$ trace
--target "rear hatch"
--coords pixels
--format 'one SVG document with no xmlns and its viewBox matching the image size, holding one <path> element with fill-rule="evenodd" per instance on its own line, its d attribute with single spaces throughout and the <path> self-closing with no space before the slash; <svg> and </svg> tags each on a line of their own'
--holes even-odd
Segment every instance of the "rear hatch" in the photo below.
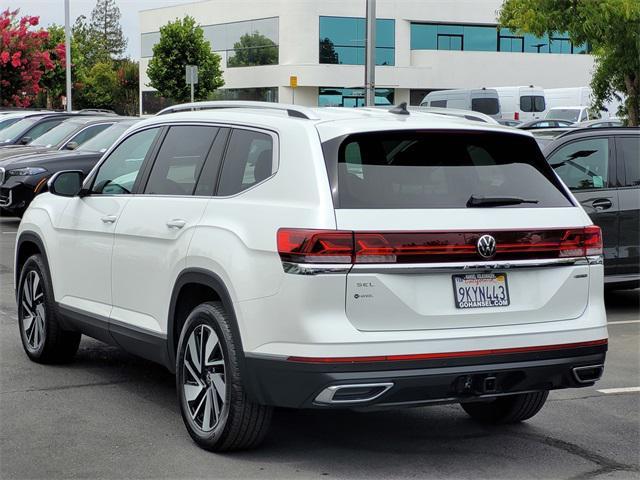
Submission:
<svg viewBox="0 0 640 480">
<path fill-rule="evenodd" d="M 358 330 L 375 331 L 462 328 L 559 321 L 577 318 L 584 312 L 588 302 L 589 268 L 585 256 L 600 253 L 601 241 L 598 227 L 583 227 L 588 221 L 548 165 L 532 137 L 512 133 L 473 131 L 396 130 L 348 135 L 325 142 L 323 146 L 333 194 L 337 228 L 352 239 L 351 269 L 346 280 L 346 314 Z"/>
</svg>

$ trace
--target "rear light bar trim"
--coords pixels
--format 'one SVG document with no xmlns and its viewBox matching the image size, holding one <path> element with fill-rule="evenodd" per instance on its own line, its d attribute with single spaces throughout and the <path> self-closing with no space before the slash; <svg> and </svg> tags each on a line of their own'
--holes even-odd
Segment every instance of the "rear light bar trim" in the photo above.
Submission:
<svg viewBox="0 0 640 480">
<path fill-rule="evenodd" d="M 412 354 L 400 355 L 387 355 L 355 357 L 313 357 L 289 356 L 286 361 L 301 363 L 328 364 L 367 363 L 430 360 L 456 358 L 480 357 L 484 356 L 503 355 L 538 352 L 565 350 L 601 346 L 608 346 L 608 339 L 600 339 L 598 340 L 572 343 L 536 346 L 495 349 L 476 350 L 466 351 Z"/>
<path fill-rule="evenodd" d="M 528 259 L 551 259 L 596 256 L 602 254 L 602 238 L 600 228 L 596 226 L 527 230 L 451 231 L 381 232 L 301 229 L 280 228 L 277 234 L 278 251 L 283 262 L 327 264 L 396 264 L 419 263 L 451 263 L 459 260 L 469 262 L 481 260 L 487 262 L 512 261 Z M 495 255 L 489 259 L 481 258 L 476 249 L 477 238 L 485 234 L 493 235 L 497 242 Z"/>
</svg>

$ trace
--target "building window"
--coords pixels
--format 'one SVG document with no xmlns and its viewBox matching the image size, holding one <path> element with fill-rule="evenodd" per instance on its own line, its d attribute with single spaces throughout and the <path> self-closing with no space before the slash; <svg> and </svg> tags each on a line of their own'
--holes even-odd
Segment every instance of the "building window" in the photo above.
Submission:
<svg viewBox="0 0 640 480">
<path fill-rule="evenodd" d="M 458 50 L 471 51 L 536 53 L 581 54 L 588 53 L 587 45 L 574 46 L 566 34 L 558 33 L 543 37 L 539 37 L 529 34 L 519 35 L 507 28 L 499 28 L 495 26 L 466 25 L 461 24 L 411 23 L 411 50 Z"/>
<path fill-rule="evenodd" d="M 318 107 L 361 107 L 365 106 L 365 92 L 363 88 L 319 87 Z M 394 102 L 394 89 L 378 88 L 375 91 L 375 106 L 392 106 Z"/>
<path fill-rule="evenodd" d="M 365 58 L 366 22 L 364 18 L 344 17 L 331 17 L 321 16 L 319 20 L 320 24 L 319 55 L 319 64 L 339 64 L 364 65 Z M 395 21 L 391 19 L 376 19 L 376 65 L 395 65 Z"/>
<path fill-rule="evenodd" d="M 277 16 L 271 18 L 257 19 L 238 22 L 203 26 L 204 38 L 209 41 L 212 50 L 222 56 L 229 68 L 235 67 L 279 64 L 279 20 Z M 153 47 L 159 40 L 160 36 L 159 31 L 141 34 L 141 57 L 149 57 L 153 56 Z"/>
<path fill-rule="evenodd" d="M 211 95 L 210 100 L 232 100 L 255 101 L 278 102 L 278 87 L 266 87 L 264 88 L 258 88 L 218 89 Z"/>
</svg>

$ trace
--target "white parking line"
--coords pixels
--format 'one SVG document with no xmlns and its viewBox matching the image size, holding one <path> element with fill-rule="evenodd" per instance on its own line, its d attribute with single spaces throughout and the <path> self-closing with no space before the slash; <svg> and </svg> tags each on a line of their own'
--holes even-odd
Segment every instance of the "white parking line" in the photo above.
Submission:
<svg viewBox="0 0 640 480">
<path fill-rule="evenodd" d="M 629 387 L 615 388 L 603 389 L 597 390 L 598 392 L 606 394 L 612 394 L 629 393 L 640 392 L 640 386 L 638 387 Z"/>
<path fill-rule="evenodd" d="M 640 323 L 640 320 L 628 320 L 624 321 L 616 321 L 608 322 L 608 325 L 623 324 L 627 324 Z"/>
</svg>

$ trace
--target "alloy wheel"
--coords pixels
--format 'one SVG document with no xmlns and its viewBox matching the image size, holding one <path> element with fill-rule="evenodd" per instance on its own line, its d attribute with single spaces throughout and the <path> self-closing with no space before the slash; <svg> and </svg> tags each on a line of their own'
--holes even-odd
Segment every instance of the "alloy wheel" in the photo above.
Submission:
<svg viewBox="0 0 640 480">
<path fill-rule="evenodd" d="M 209 432 L 215 428 L 220 418 L 226 399 L 225 369 L 224 356 L 220 342 L 214 330 L 208 325 L 200 324 L 190 334 L 185 351 L 183 365 L 183 395 L 192 420 L 198 428 L 205 432 Z"/>
<path fill-rule="evenodd" d="M 25 340 L 30 351 L 37 351 L 41 346 L 45 338 L 45 328 L 46 312 L 44 304 L 44 293 L 42 287 L 43 282 L 37 271 L 31 270 L 27 274 L 23 284 L 21 304 L 22 322 L 22 326 Z"/>
</svg>

